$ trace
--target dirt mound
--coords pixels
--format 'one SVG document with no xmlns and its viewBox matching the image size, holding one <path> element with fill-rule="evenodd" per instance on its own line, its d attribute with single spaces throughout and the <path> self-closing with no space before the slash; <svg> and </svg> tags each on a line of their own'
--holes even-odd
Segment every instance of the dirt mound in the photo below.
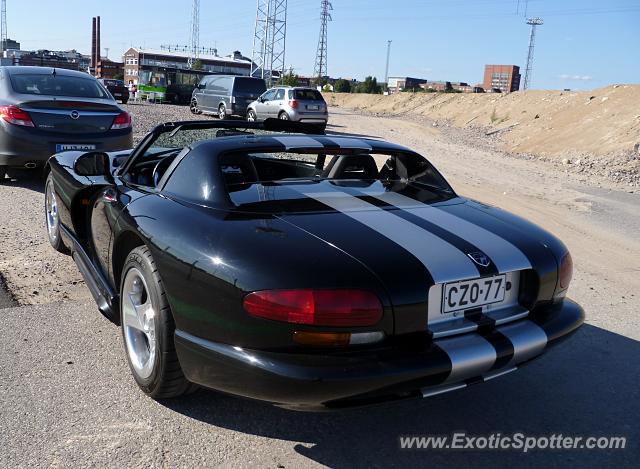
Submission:
<svg viewBox="0 0 640 469">
<path fill-rule="evenodd" d="M 383 115 L 425 117 L 427 123 L 443 120 L 457 127 L 480 127 L 487 132 L 500 129 L 501 142 L 500 146 L 503 150 L 515 153 L 531 153 L 542 156 L 577 159 L 586 155 L 599 156 L 615 154 L 623 158 L 640 162 L 640 154 L 636 145 L 640 142 L 640 85 L 613 85 L 605 88 L 584 92 L 532 90 L 506 94 L 397 93 L 389 96 L 357 94 L 329 93 L 325 95 L 330 105 L 360 110 Z"/>
</svg>

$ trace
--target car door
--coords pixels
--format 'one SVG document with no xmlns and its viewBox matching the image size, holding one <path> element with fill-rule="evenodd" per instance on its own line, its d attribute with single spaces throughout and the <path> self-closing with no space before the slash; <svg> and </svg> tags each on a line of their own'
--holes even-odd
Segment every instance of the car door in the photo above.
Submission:
<svg viewBox="0 0 640 469">
<path fill-rule="evenodd" d="M 272 89 L 265 92 L 258 100 L 256 104 L 256 114 L 258 120 L 263 120 L 269 117 L 269 109 L 271 105 L 271 102 L 275 96 L 276 92 L 276 89 Z"/>
<path fill-rule="evenodd" d="M 283 108 L 285 100 L 286 89 L 282 88 L 278 88 L 272 102 L 272 106 L 269 107 L 269 117 L 273 118 L 277 118 Z"/>
<path fill-rule="evenodd" d="M 206 92 L 208 77 L 203 77 L 198 84 L 195 93 L 195 98 L 197 99 L 198 105 L 201 110 L 207 110 L 206 105 Z"/>
</svg>

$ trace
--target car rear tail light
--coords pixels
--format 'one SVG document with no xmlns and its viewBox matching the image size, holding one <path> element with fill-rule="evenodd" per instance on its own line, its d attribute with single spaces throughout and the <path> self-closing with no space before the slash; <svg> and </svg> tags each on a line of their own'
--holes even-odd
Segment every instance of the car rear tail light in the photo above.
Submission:
<svg viewBox="0 0 640 469">
<path fill-rule="evenodd" d="M 289 107 L 293 109 L 298 109 L 299 105 L 298 101 L 296 100 L 290 100 L 288 103 Z"/>
<path fill-rule="evenodd" d="M 128 112 L 123 111 L 117 116 L 115 118 L 111 127 L 112 130 L 130 128 L 132 125 L 132 121 L 131 117 Z"/>
<path fill-rule="evenodd" d="M 243 303 L 245 310 L 250 314 L 255 317 L 296 324 L 343 327 L 371 326 L 379 322 L 382 317 L 383 310 L 380 301 L 376 295 L 370 292 L 361 290 L 322 290 L 302 289 L 300 290 L 270 290 L 254 292 L 246 296 Z"/>
<path fill-rule="evenodd" d="M 14 105 L 4 106 L 0 107 L 0 117 L 5 121 L 11 124 L 16 125 L 30 127 L 35 127 L 35 126 L 28 112 L 25 111 Z"/>
<path fill-rule="evenodd" d="M 560 264 L 559 273 L 559 285 L 561 290 L 566 290 L 569 286 L 572 279 L 573 267 L 572 257 L 568 252 L 562 259 Z"/>
</svg>

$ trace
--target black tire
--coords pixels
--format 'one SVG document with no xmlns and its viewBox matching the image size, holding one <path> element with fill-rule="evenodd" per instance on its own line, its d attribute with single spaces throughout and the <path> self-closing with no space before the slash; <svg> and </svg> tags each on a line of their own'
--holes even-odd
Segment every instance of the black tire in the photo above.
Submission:
<svg viewBox="0 0 640 469">
<path fill-rule="evenodd" d="M 187 380 L 182 371 L 175 348 L 174 339 L 175 323 L 169 306 L 161 279 L 149 249 L 145 246 L 140 246 L 129 253 L 126 259 L 122 273 L 122 279 L 120 287 L 120 311 L 121 327 L 126 357 L 135 381 L 144 393 L 155 399 L 174 398 L 196 390 L 197 386 Z M 146 289 L 147 300 L 153 306 L 153 324 L 155 345 L 153 365 L 150 369 L 150 375 L 146 377 L 141 376 L 132 362 L 127 334 L 131 329 L 127 327 L 125 319 L 125 298 L 131 298 L 130 293 L 124 291 L 128 275 L 139 275 L 143 277 Z"/>
<path fill-rule="evenodd" d="M 200 109 L 196 98 L 193 98 L 190 103 L 190 110 L 192 114 L 198 115 L 202 114 L 202 111 Z"/>
<path fill-rule="evenodd" d="M 126 105 L 128 103 L 128 99 L 124 99 L 121 101 L 123 105 Z"/>
<path fill-rule="evenodd" d="M 222 120 L 226 118 L 226 108 L 225 104 L 220 104 L 218 110 L 218 118 Z"/>
<path fill-rule="evenodd" d="M 257 116 L 254 110 L 250 109 L 247 112 L 246 120 L 254 122 L 257 121 Z"/>
<path fill-rule="evenodd" d="M 289 121 L 290 119 L 289 115 L 284 111 L 282 111 L 278 116 L 279 119 L 281 120 L 285 120 Z"/>
<path fill-rule="evenodd" d="M 64 254 L 70 254 L 69 250 L 62 240 L 60 230 L 58 211 L 58 198 L 55 190 L 51 173 L 49 173 L 45 183 L 45 226 L 47 230 L 47 237 L 52 247 L 57 251 Z"/>
<path fill-rule="evenodd" d="M 0 182 L 3 182 L 5 178 L 6 172 L 6 167 L 4 166 L 0 166 Z"/>
</svg>

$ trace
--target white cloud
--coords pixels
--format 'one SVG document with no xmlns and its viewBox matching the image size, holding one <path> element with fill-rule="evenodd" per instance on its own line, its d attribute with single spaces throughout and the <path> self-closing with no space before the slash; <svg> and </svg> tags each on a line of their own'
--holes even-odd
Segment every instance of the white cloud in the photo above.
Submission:
<svg viewBox="0 0 640 469">
<path fill-rule="evenodd" d="M 563 80 L 582 81 L 589 81 L 593 79 L 593 77 L 588 75 L 578 75 L 563 74 L 559 75 L 559 78 Z"/>
</svg>

